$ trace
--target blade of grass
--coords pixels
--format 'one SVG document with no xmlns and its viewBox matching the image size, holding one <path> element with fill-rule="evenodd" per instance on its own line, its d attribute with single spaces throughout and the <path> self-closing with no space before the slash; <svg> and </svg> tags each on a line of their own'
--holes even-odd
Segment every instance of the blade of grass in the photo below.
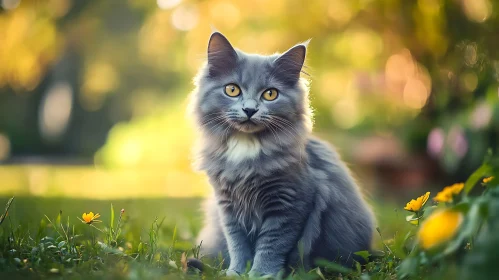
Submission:
<svg viewBox="0 0 499 280">
<path fill-rule="evenodd" d="M 0 216 L 0 225 L 1 225 L 7 216 L 8 215 L 8 211 L 14 199 L 14 197 L 13 197 L 9 199 L 6 205 L 5 209 L 4 214 L 1 215 L 3 216 Z"/>
</svg>

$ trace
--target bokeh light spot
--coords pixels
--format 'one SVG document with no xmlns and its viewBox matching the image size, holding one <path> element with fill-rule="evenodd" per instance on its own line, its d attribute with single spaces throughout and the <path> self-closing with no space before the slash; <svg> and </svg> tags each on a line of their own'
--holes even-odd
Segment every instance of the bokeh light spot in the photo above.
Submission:
<svg viewBox="0 0 499 280">
<path fill-rule="evenodd" d="M 170 9 L 180 4 L 181 0 L 157 0 L 157 4 L 159 8 L 164 10 L 166 9 Z"/>
<path fill-rule="evenodd" d="M 489 0 L 462 0 L 463 2 L 463 6 L 464 12 L 468 19 L 472 21 L 479 22 L 483 22 L 487 20 L 490 16 L 492 12 L 492 6 Z"/>
<path fill-rule="evenodd" d="M 1 133 L 0 134 L 0 161 L 6 160 L 9 157 L 10 153 L 11 146 L 10 141 L 7 136 Z"/>
<path fill-rule="evenodd" d="M 2 8 L 6 10 L 12 10 L 18 7 L 21 1 L 22 0 L 2 0 L 1 3 Z"/>
<path fill-rule="evenodd" d="M 433 129 L 432 129 L 428 136 L 427 143 L 427 150 L 430 155 L 434 157 L 438 157 L 442 154 L 444 146 L 445 140 L 445 134 L 442 128 L 435 128 Z"/>
<path fill-rule="evenodd" d="M 465 90 L 469 92 L 471 92 L 475 90 L 478 84 L 478 79 L 477 75 L 473 72 L 469 72 L 462 75 L 461 79 L 462 85 Z"/>
<path fill-rule="evenodd" d="M 237 26 L 240 21 L 240 12 L 238 8 L 232 3 L 228 1 L 219 1 L 221 2 L 216 2 L 212 4 L 210 11 L 211 18 L 215 23 L 217 27 L 223 27 L 227 29 L 231 29 Z"/>
<path fill-rule="evenodd" d="M 89 65 L 86 69 L 84 79 L 84 83 L 82 87 L 82 95 L 81 97 L 82 105 L 86 110 L 91 111 L 97 110 L 102 106 L 105 95 L 117 88 L 120 82 L 119 75 L 114 67 L 109 63 L 100 61 Z"/>
<path fill-rule="evenodd" d="M 465 63 L 469 66 L 473 66 L 477 63 L 478 59 L 477 48 L 477 44 L 475 43 L 471 43 L 473 44 L 469 44 L 465 47 L 464 54 Z"/>
<path fill-rule="evenodd" d="M 455 125 L 450 129 L 447 140 L 449 145 L 450 146 L 452 151 L 460 158 L 464 157 L 466 154 L 468 150 L 468 142 L 465 135 L 464 131 L 461 126 L 457 125 Z"/>
<path fill-rule="evenodd" d="M 352 18 L 353 14 L 353 10 L 350 3 L 352 3 L 348 0 L 330 0 L 329 5 L 327 11 L 327 15 L 336 23 L 340 25 L 342 25 L 346 23 Z"/>
<path fill-rule="evenodd" d="M 398 92 L 403 88 L 405 83 L 409 77 L 413 76 L 415 71 L 415 64 L 409 51 L 405 49 L 401 53 L 395 54 L 390 56 L 387 61 L 385 67 L 385 74 L 386 84 L 389 90 L 393 92 Z"/>
<path fill-rule="evenodd" d="M 49 89 L 43 99 L 40 108 L 39 127 L 41 134 L 44 139 L 49 141 L 56 140 L 64 133 L 68 125 L 70 118 L 72 109 L 73 97 L 73 89 L 69 83 L 65 82 L 58 82 Z"/>
<path fill-rule="evenodd" d="M 418 0 L 418 7 L 424 14 L 431 15 L 435 15 L 439 13 L 441 6 L 440 0 Z"/>
<path fill-rule="evenodd" d="M 429 90 L 425 86 L 422 81 L 412 78 L 407 81 L 407 82 L 404 88 L 403 93 L 403 98 L 404 102 L 408 107 L 416 109 L 421 109 L 426 103 L 429 94 Z"/>
<path fill-rule="evenodd" d="M 344 129 L 351 128 L 358 124 L 360 120 L 360 116 L 359 112 L 358 107 L 354 99 L 350 98 L 339 101 L 336 103 L 332 111 L 333 116 L 335 121 L 338 126 Z"/>
<path fill-rule="evenodd" d="M 198 21 L 198 11 L 196 7 L 192 5 L 184 5 L 176 8 L 173 12 L 171 16 L 171 20 L 174 27 L 179 30 L 183 31 L 187 31 L 193 29 L 197 25 Z"/>
<path fill-rule="evenodd" d="M 475 129 L 481 129 L 486 128 L 489 124 L 491 120 L 492 116 L 492 109 L 490 105 L 485 102 L 480 102 L 473 111 L 471 115 L 470 122 L 471 126 Z"/>
</svg>

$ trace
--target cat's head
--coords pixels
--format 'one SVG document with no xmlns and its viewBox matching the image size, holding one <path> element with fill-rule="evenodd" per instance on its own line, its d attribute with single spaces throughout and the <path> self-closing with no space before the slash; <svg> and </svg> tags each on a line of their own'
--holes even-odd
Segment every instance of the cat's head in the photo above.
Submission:
<svg viewBox="0 0 499 280">
<path fill-rule="evenodd" d="M 307 44 L 298 44 L 282 54 L 275 54 L 267 56 L 246 53 L 234 48 L 227 39 L 220 33 L 216 32 L 211 35 L 208 45 L 208 57 L 207 62 L 197 75 L 196 82 L 197 89 L 194 94 L 193 112 L 197 117 L 198 124 L 209 134 L 225 138 L 234 133 L 242 133 L 263 135 L 268 134 L 277 138 L 290 137 L 298 133 L 307 132 L 310 128 L 310 113 L 306 80 L 300 77 L 305 59 Z"/>
</svg>

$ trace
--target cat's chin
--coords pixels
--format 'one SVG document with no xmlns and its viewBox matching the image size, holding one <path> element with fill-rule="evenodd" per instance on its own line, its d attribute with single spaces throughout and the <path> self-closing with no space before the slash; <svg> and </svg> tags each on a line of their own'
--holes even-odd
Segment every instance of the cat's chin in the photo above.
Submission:
<svg viewBox="0 0 499 280">
<path fill-rule="evenodd" d="M 244 133 L 255 133 L 263 130 L 265 128 L 261 125 L 260 125 L 253 123 L 240 123 L 236 125 L 237 130 Z"/>
</svg>

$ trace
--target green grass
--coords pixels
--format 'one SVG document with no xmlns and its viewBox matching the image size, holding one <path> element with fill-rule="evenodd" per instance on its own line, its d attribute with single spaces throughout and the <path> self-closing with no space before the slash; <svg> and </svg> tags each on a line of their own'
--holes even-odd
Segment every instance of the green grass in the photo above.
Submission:
<svg viewBox="0 0 499 280">
<path fill-rule="evenodd" d="M 127 278 L 131 279 L 156 278 L 174 279 L 183 278 L 199 278 L 195 272 L 183 273 L 181 257 L 185 251 L 188 257 L 194 257 L 196 253 L 196 236 L 202 226 L 201 198 L 182 199 L 178 198 L 120 200 L 107 201 L 60 198 L 16 197 L 10 207 L 8 216 L 0 226 L 0 276 L 33 277 L 53 276 L 78 279 L 99 278 Z M 397 211 L 398 205 L 385 203 L 383 207 L 375 207 L 384 239 L 391 240 L 400 231 L 407 231 L 404 213 Z M 84 224 L 80 220 L 82 213 L 90 211 L 101 214 L 102 223 Z M 225 272 L 217 267 L 208 272 L 208 278 L 222 278 Z M 307 275 L 314 279 L 325 273 L 324 269 L 298 274 L 300 278 Z M 121 209 L 125 210 L 119 232 L 117 227 Z M 380 237 L 374 241 L 377 248 L 384 250 Z M 380 270 L 382 265 L 388 266 L 389 258 L 383 258 L 384 264 L 380 263 L 376 269 Z M 332 264 L 328 264 L 329 270 L 333 271 L 342 270 Z M 9 197 L 2 197 L 0 204 L 6 203 Z M 111 204 L 114 209 L 114 218 L 111 214 Z M 109 231 L 113 220 L 113 231 Z M 391 266 L 397 263 L 391 260 Z"/>
<path fill-rule="evenodd" d="M 201 198 L 181 198 L 110 200 L 90 200 L 67 198 L 18 197 L 9 205 L 9 197 L 0 197 L 0 205 L 7 203 L 8 213 L 0 210 L 0 279 L 57 277 L 67 279 L 225 279 L 225 272 L 221 267 L 212 265 L 205 268 L 203 272 L 187 267 L 186 258 L 199 258 L 199 247 L 195 239 L 202 225 Z M 353 268 L 346 268 L 330 262 L 319 263 L 320 267 L 307 271 L 299 267 L 287 278 L 292 279 L 425 279 L 490 279 L 492 275 L 498 275 L 499 223 L 499 159 L 489 156 L 479 168 L 465 182 L 443 190 L 451 195 L 436 203 L 431 199 L 411 209 L 416 212 L 409 216 L 414 225 L 406 221 L 409 212 L 403 210 L 405 203 L 392 203 L 383 198 L 373 198 L 379 234 L 375 234 L 373 252 L 356 252 L 370 261 L 364 267 L 357 263 Z M 83 212 L 101 213 L 100 223 L 85 224 L 81 219 Z"/>
</svg>

